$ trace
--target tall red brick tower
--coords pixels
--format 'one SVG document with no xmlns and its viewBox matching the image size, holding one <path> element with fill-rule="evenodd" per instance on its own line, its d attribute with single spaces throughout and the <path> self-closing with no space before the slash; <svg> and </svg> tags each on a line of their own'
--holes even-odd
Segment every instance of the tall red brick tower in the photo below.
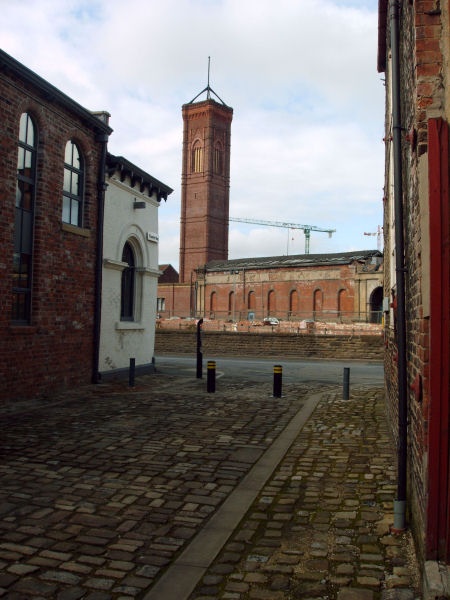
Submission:
<svg viewBox="0 0 450 600">
<path fill-rule="evenodd" d="M 225 104 L 209 86 L 209 81 L 208 86 L 188 104 L 183 105 L 182 110 L 184 130 L 183 139 L 181 200 L 180 261 L 180 283 L 187 283 L 191 281 L 192 272 L 197 268 L 214 259 L 228 260 L 228 233 L 230 166 L 230 140 L 233 109 Z M 206 100 L 194 102 L 203 92 L 207 93 Z M 211 98 L 211 92 L 216 96 L 217 100 Z"/>
</svg>

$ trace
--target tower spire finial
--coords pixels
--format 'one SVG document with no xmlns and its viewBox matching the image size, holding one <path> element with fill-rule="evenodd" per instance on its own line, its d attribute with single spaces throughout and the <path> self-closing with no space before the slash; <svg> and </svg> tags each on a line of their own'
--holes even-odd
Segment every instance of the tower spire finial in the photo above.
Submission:
<svg viewBox="0 0 450 600">
<path fill-rule="evenodd" d="M 210 86 L 210 56 L 208 56 L 208 63 L 207 82 L 207 86 L 188 103 L 189 104 L 190 104 L 194 103 L 197 99 L 202 94 L 206 92 L 208 101 L 210 98 L 211 100 L 211 92 L 224 106 L 228 106 L 225 103 Z"/>
<path fill-rule="evenodd" d="M 208 65 L 207 84 L 207 97 L 209 100 L 210 96 L 210 60 L 210 56 L 208 56 Z"/>
</svg>

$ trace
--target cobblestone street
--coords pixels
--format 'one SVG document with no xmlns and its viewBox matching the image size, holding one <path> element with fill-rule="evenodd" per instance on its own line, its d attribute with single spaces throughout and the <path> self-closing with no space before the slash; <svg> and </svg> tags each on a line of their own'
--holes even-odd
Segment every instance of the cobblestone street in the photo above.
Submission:
<svg viewBox="0 0 450 600">
<path fill-rule="evenodd" d="M 246 385 L 229 385 L 207 395 L 203 381 L 157 374 L 140 378 L 134 389 L 118 383 L 87 387 L 59 397 L 1 408 L 0 521 L 0 597 L 16 600 L 43 598 L 105 600 L 148 599 L 173 600 L 335 598 L 342 600 L 411 600 L 418 597 L 414 554 L 409 531 L 399 537 L 389 535 L 396 478 L 395 461 L 385 419 L 383 393 L 380 389 L 354 389 L 348 402 L 335 389 L 285 384 L 282 398 L 274 398 L 262 384 L 248 381 Z"/>
</svg>

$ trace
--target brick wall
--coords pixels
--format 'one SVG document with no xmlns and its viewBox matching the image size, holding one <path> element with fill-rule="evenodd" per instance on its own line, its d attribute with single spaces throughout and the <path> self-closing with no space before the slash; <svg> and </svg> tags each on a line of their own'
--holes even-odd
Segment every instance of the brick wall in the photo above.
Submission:
<svg viewBox="0 0 450 600">
<path fill-rule="evenodd" d="M 2 176 L 0 200 L 0 296 L 1 300 L 0 323 L 0 400 L 45 395 L 63 387 L 89 382 L 92 376 L 93 354 L 93 333 L 97 223 L 97 200 L 98 172 L 100 161 L 100 144 L 94 141 L 96 131 L 87 117 L 61 102 L 57 94 L 52 98 L 45 95 L 40 85 L 7 68 L 0 62 L 0 102 L 2 109 L 0 124 L 0 169 Z M 20 114 L 27 111 L 34 120 L 38 134 L 37 175 L 35 207 L 32 297 L 32 315 L 30 324 L 13 326 L 11 322 L 12 308 L 13 235 L 14 231 L 16 176 Z M 66 142 L 71 139 L 77 142 L 85 161 L 85 215 L 83 228 L 62 225 L 62 205 L 64 154 Z"/>
<path fill-rule="evenodd" d="M 205 357 L 222 356 L 241 356 L 285 358 L 291 357 L 302 358 L 324 358 L 337 359 L 382 360 L 384 348 L 381 336 L 327 336 L 263 333 L 254 334 L 250 333 L 202 332 L 202 352 Z M 168 353 L 196 355 L 196 332 L 165 330 L 157 330 L 155 344 L 155 355 Z"/>
<path fill-rule="evenodd" d="M 435 10 L 438 4 L 425 0 L 417 0 L 413 3 L 402 3 L 400 14 L 400 58 L 401 116 L 403 133 L 402 146 L 403 203 L 405 239 L 407 350 L 408 436 L 408 503 L 419 552 L 425 555 L 427 525 L 428 467 L 429 354 L 429 294 L 433 293 L 429 286 L 429 247 L 428 214 L 429 209 L 428 186 L 428 119 L 443 112 L 444 88 L 443 82 L 442 25 L 445 11 Z M 386 74 L 387 88 L 386 134 L 387 145 L 386 164 L 385 246 L 385 296 L 390 296 L 396 281 L 390 281 L 395 269 L 390 262 L 394 260 L 393 216 L 389 203 L 393 200 L 389 193 L 392 188 L 390 165 L 391 116 L 389 103 L 390 87 L 389 61 L 385 61 L 389 67 Z M 398 421 L 397 354 L 396 336 L 392 310 L 386 319 L 386 341 L 385 370 L 387 406 L 393 433 L 396 438 Z"/>
</svg>

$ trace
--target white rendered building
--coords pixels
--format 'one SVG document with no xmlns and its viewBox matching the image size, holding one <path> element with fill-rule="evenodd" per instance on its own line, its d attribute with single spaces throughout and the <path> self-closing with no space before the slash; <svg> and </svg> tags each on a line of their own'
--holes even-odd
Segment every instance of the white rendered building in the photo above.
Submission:
<svg viewBox="0 0 450 600">
<path fill-rule="evenodd" d="M 161 199 L 165 200 L 173 190 L 123 158 L 107 154 L 107 188 L 105 196 L 103 239 L 102 295 L 99 370 L 102 377 L 124 374 L 130 367 L 130 359 L 134 359 L 136 373 L 149 372 L 153 370 L 158 269 L 158 209 Z"/>
</svg>

